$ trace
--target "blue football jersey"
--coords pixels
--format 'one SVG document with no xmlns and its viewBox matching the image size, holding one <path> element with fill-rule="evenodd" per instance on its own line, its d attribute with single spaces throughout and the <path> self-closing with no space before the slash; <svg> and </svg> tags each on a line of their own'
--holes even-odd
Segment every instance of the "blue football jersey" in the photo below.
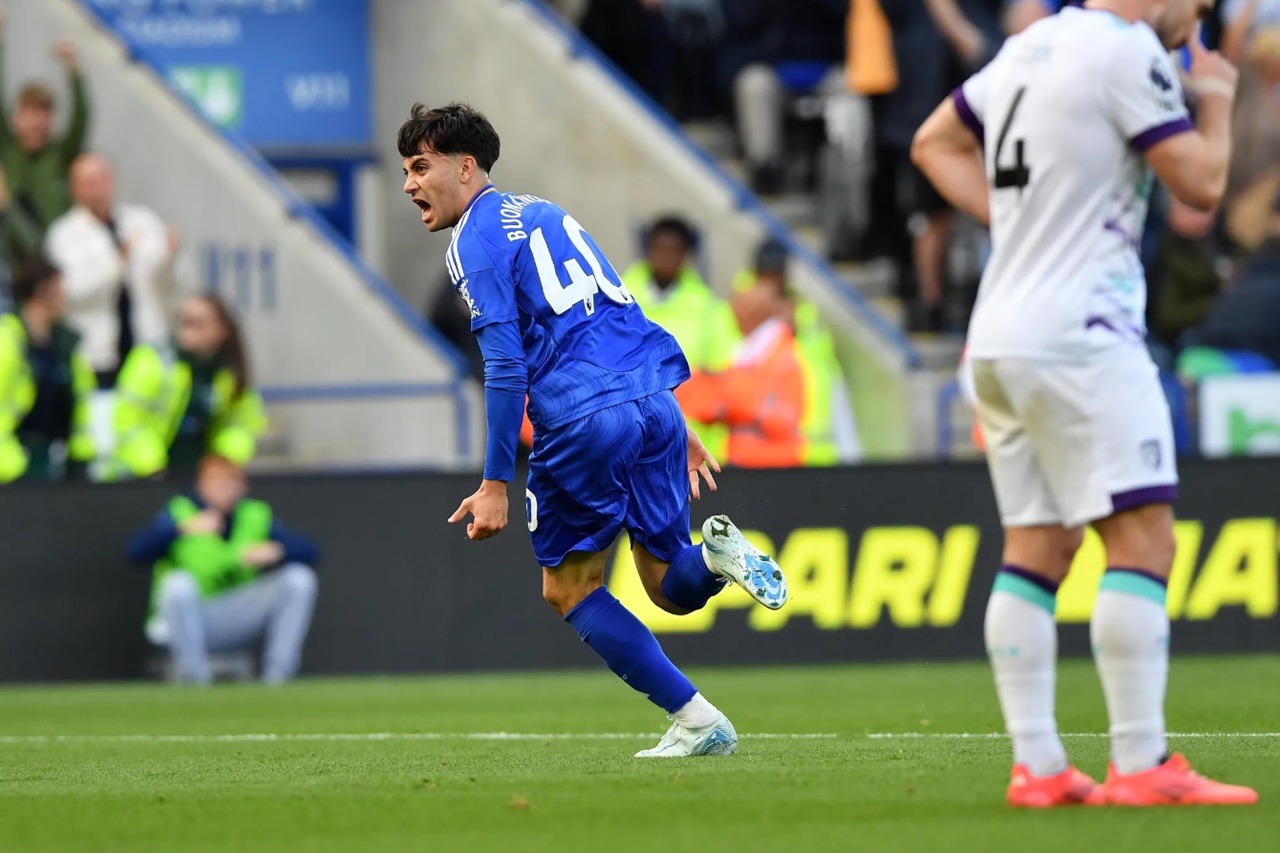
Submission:
<svg viewBox="0 0 1280 853">
<path fill-rule="evenodd" d="M 454 286 L 470 309 L 473 332 L 493 323 L 518 322 L 529 378 L 529 417 L 537 430 L 552 430 L 598 410 L 673 389 L 691 376 L 687 362 L 674 337 L 645 317 L 596 243 L 570 215 L 554 204 L 535 196 L 503 193 L 490 186 L 473 199 L 455 229 L 446 261 Z"/>
</svg>

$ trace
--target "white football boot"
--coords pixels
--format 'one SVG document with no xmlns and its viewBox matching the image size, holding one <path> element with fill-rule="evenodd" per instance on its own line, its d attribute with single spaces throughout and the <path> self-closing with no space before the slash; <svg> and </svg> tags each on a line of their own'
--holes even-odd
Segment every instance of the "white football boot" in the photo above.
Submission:
<svg viewBox="0 0 1280 853">
<path fill-rule="evenodd" d="M 786 581 L 781 569 L 775 561 L 751 544 L 725 515 L 715 515 L 706 520 L 702 528 L 704 552 L 713 570 L 741 587 L 758 602 L 772 610 L 778 610 L 786 603 L 788 595 Z"/>
<path fill-rule="evenodd" d="M 674 721 L 656 747 L 635 753 L 637 758 L 672 758 L 702 756 L 729 756 L 736 751 L 738 740 L 736 731 L 727 717 L 722 714 L 716 721 L 705 727 L 690 729 Z"/>
</svg>

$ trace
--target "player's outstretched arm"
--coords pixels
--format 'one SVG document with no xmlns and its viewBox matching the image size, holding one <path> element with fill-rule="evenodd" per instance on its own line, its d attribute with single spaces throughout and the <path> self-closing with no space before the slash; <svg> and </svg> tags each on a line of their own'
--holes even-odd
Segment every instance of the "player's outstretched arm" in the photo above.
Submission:
<svg viewBox="0 0 1280 853">
<path fill-rule="evenodd" d="M 988 182 L 982 155 L 981 142 L 963 121 L 952 99 L 948 98 L 933 113 L 918 130 L 914 139 L 911 152 L 912 160 L 947 201 L 985 225 L 989 224 L 990 215 Z"/>
<path fill-rule="evenodd" d="M 1188 85 L 1189 90 L 1198 96 L 1198 113 L 1195 131 L 1173 135 L 1149 148 L 1144 155 L 1158 177 L 1177 200 L 1199 211 L 1210 212 L 1219 205 L 1226 190 L 1231 151 L 1231 122 L 1238 72 L 1220 53 L 1205 50 L 1197 34 L 1189 43 L 1192 60 Z"/>
</svg>

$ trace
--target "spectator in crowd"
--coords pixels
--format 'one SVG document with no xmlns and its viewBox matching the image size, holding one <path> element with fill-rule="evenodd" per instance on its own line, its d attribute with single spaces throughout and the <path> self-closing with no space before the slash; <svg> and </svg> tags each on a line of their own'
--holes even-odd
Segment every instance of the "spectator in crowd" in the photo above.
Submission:
<svg viewBox="0 0 1280 853">
<path fill-rule="evenodd" d="M 169 650 L 182 680 L 197 684 L 211 683 L 210 653 L 246 650 L 265 634 L 262 674 L 264 681 L 278 685 L 297 674 L 314 607 L 318 584 L 312 567 L 319 557 L 314 543 L 282 526 L 266 503 L 249 498 L 244 469 L 226 458 L 211 455 L 200 462 L 194 493 L 173 498 L 150 525 L 134 537 L 128 548 L 130 560 L 153 569 L 153 584 L 146 625 L 148 640 Z"/>
<path fill-rule="evenodd" d="M 171 475 L 190 476 L 203 456 L 213 453 L 242 466 L 254 457 L 257 438 L 265 427 L 261 396 L 252 388 L 247 355 L 239 326 L 223 302 L 211 294 L 188 298 L 182 305 L 176 336 L 171 344 L 135 346 L 120 372 L 114 416 L 115 442 L 112 476 L 146 478 L 165 472 Z"/>
<path fill-rule="evenodd" d="M 849 10 L 849 0 L 721 0 L 726 30 L 725 45 L 720 58 L 720 85 L 732 93 L 739 138 L 744 150 L 753 190 L 764 195 L 774 195 L 784 188 L 784 131 L 787 106 L 795 95 L 815 93 L 827 98 L 846 94 L 844 66 L 845 48 L 845 23 Z"/>
<path fill-rule="evenodd" d="M 1000 33 L 989 15 L 962 15 L 970 6 L 958 7 L 953 0 L 898 0 L 880 4 L 891 32 L 893 62 L 897 70 L 896 85 L 872 99 L 876 170 L 871 183 L 872 208 L 882 213 L 873 219 L 866 253 L 891 257 L 903 272 L 904 295 L 913 292 L 916 299 L 910 314 L 910 327 L 919 330 L 941 331 L 946 325 L 944 298 L 946 262 L 954 216 L 951 208 L 910 161 L 910 145 L 916 131 L 939 101 L 966 76 L 966 70 L 980 66 L 999 44 Z M 945 38 L 935 16 L 950 25 Z"/>
<path fill-rule="evenodd" d="M 1247 60 L 1249 43 L 1255 34 L 1263 28 L 1280 26 L 1280 0 L 1224 0 L 1221 4 L 1221 12 L 1223 24 L 1222 43 L 1222 53 L 1237 66 L 1243 65 Z"/>
<path fill-rule="evenodd" d="M 88 400 L 95 387 L 92 370 L 78 348 L 79 336 L 61 321 L 67 299 L 59 271 L 43 259 L 27 260 L 13 285 L 17 312 L 0 316 L 0 430 L 0 482 L 8 483 L 20 478 L 49 481 L 85 477 L 96 453 L 88 428 Z"/>
<path fill-rule="evenodd" d="M 1161 369 L 1171 370 L 1183 341 L 1183 335 L 1203 320 L 1219 293 L 1221 285 L 1219 260 L 1221 245 L 1215 225 L 1215 214 L 1197 211 L 1169 197 L 1165 223 L 1159 235 L 1154 262 L 1147 269 L 1148 277 L 1154 284 L 1149 293 L 1149 347 L 1154 361 Z"/>
<path fill-rule="evenodd" d="M 1229 210 L 1237 197 L 1260 179 L 1280 161 L 1280 24 L 1259 29 L 1245 46 L 1245 57 L 1241 67 L 1233 114 L 1232 137 L 1233 149 L 1227 191 L 1223 201 L 1223 209 Z"/>
<path fill-rule="evenodd" d="M 826 466 L 859 461 L 861 449 L 844 374 L 830 329 L 822 322 L 816 305 L 798 297 L 789 286 L 787 274 L 789 254 L 784 243 L 771 238 L 763 241 L 757 250 L 753 269 L 740 274 L 735 282 L 735 292 L 746 292 L 758 287 L 768 289 L 779 298 L 783 316 L 794 332 L 798 355 L 804 378 L 804 408 L 801 427 L 804 443 L 803 464 L 810 466 Z"/>
<path fill-rule="evenodd" d="M 805 462 L 802 424 L 805 413 L 805 375 L 792 327 L 795 307 L 768 282 L 755 282 L 732 298 L 732 310 L 744 338 L 729 369 L 722 373 L 695 375 L 676 391 L 686 414 L 701 421 L 725 424 L 730 430 L 724 464 L 747 468 L 800 466 Z"/>
<path fill-rule="evenodd" d="M 696 236 L 694 229 L 685 219 L 668 215 L 654 222 L 646 235 L 647 257 L 628 268 L 622 278 L 624 284 L 649 318 L 672 334 L 680 345 L 693 372 L 714 374 L 724 371 L 729 365 L 740 337 L 735 319 L 728 303 L 713 293 L 691 262 Z M 723 458 L 728 437 L 727 429 L 690 418 L 690 425 L 713 456 Z"/>
<path fill-rule="evenodd" d="M 662 101 L 663 64 L 662 55 L 669 39 L 661 8 L 663 0 L 590 0 L 580 24 L 581 33 L 591 41 L 630 78 L 654 99 Z"/>
<path fill-rule="evenodd" d="M 959 61 L 961 68 L 955 69 L 957 77 L 974 73 L 993 58 L 1003 39 L 1002 19 L 1008 0 L 925 0 L 929 14 L 951 47 L 952 58 Z"/>
<path fill-rule="evenodd" d="M 41 228 L 24 207 L 16 203 L 10 194 L 2 167 L 0 167 L 0 311 L 7 310 L 12 306 L 11 287 L 12 279 L 26 259 L 33 258 L 40 254 L 42 234 Z"/>
<path fill-rule="evenodd" d="M 83 149 L 88 127 L 88 106 L 83 78 L 78 67 L 77 52 L 72 42 L 60 41 L 54 47 L 55 55 L 67 71 L 72 103 L 70 122 L 64 137 L 55 140 L 52 135 L 56 101 L 52 90 L 43 83 L 29 83 L 20 90 L 16 106 L 8 121 L 9 110 L 4 98 L 7 88 L 0 76 L 0 162 L 13 203 L 22 208 L 43 232 L 71 206 L 68 179 L 70 165 Z M 4 12 L 0 9 L 0 42 L 4 37 Z M 4 58 L 0 50 L 0 69 Z"/>
<path fill-rule="evenodd" d="M 117 203 L 114 171 L 104 156 L 88 152 L 74 160 L 71 178 L 75 207 L 52 224 L 46 237 L 46 249 L 51 259 L 63 270 L 70 299 L 68 319 L 84 336 L 86 352 L 95 369 L 100 387 L 113 388 L 124 359 L 136 344 L 161 345 L 169 336 L 170 306 L 177 290 L 172 271 L 178 244 L 177 234 L 150 209 L 140 205 Z"/>
<path fill-rule="evenodd" d="M 1198 345 L 1226 351 L 1242 351 L 1266 358 L 1273 369 L 1280 368 L 1280 193 L 1274 189 L 1278 184 L 1273 182 L 1272 208 L 1266 224 L 1263 241 L 1244 264 L 1231 286 L 1214 303 L 1196 336 Z"/>
</svg>

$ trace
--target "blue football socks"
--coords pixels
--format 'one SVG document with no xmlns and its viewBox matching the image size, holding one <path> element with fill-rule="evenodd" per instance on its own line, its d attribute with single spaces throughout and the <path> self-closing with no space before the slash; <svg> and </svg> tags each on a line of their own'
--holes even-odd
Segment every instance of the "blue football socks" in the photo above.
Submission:
<svg viewBox="0 0 1280 853">
<path fill-rule="evenodd" d="M 671 563 L 662 582 L 662 591 L 667 600 L 686 610 L 695 611 L 704 607 L 709 599 L 726 587 L 725 579 L 708 569 L 702 554 L 702 545 L 697 544 L 685 547 Z"/>
<path fill-rule="evenodd" d="M 565 617 L 582 638 L 615 674 L 669 714 L 674 713 L 688 703 L 697 692 L 691 682 L 668 659 L 651 631 L 602 585 L 582 601 Z"/>
</svg>

